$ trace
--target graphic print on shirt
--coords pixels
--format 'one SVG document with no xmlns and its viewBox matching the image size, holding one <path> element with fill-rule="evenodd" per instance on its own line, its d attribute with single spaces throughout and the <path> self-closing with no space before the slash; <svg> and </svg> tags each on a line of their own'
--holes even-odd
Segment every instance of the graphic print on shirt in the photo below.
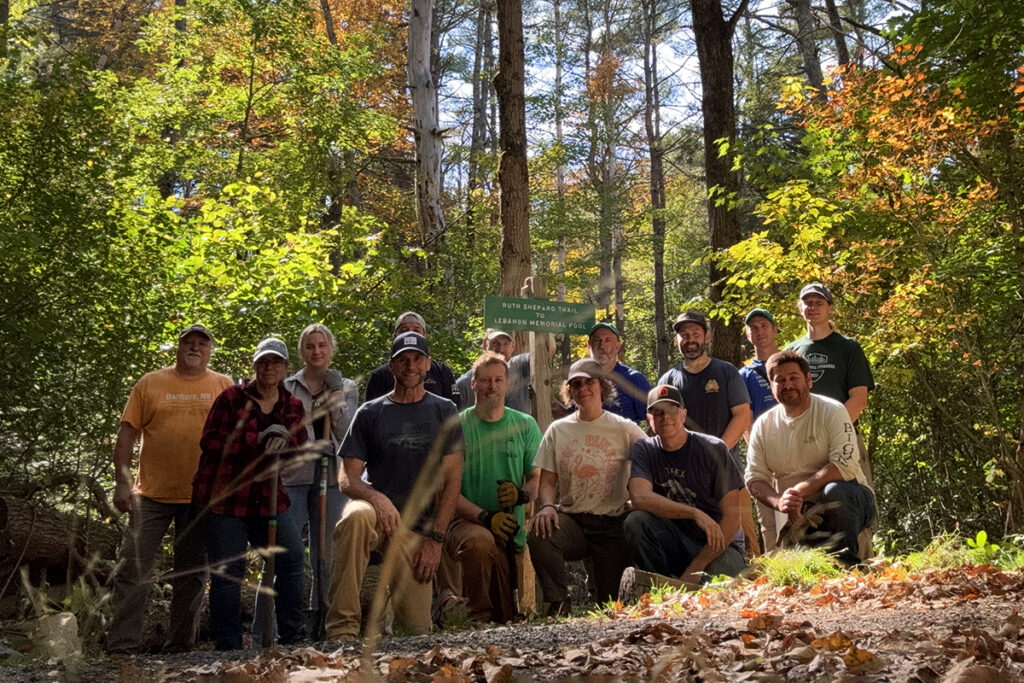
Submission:
<svg viewBox="0 0 1024 683">
<path fill-rule="evenodd" d="M 394 425 L 394 429 L 385 445 L 385 449 L 400 456 L 407 456 L 411 458 L 419 458 L 429 452 L 433 440 L 432 427 L 430 423 L 405 422 L 400 424 Z"/>
<path fill-rule="evenodd" d="M 599 435 L 587 434 L 582 441 L 575 439 L 565 446 L 558 458 L 559 478 L 566 482 L 572 482 L 569 493 L 562 501 L 567 506 L 576 505 L 585 501 L 603 501 L 614 496 L 613 486 L 621 482 L 621 477 L 612 475 L 614 471 L 623 468 L 627 461 L 620 457 L 611 441 Z"/>
<path fill-rule="evenodd" d="M 709 379 L 705 384 L 704 390 L 706 394 L 709 393 L 718 393 L 720 389 L 718 381 L 715 379 Z"/>
<path fill-rule="evenodd" d="M 661 495 L 663 495 L 671 501 L 693 506 L 695 505 L 697 498 L 696 493 L 684 485 L 686 471 L 682 468 L 670 467 L 666 467 L 663 474 L 666 478 L 663 480 L 655 482 L 655 490 Z"/>
<path fill-rule="evenodd" d="M 837 366 L 829 361 L 829 357 L 825 354 L 817 352 L 813 352 L 806 355 L 806 359 L 810 368 L 811 377 L 813 382 L 818 382 L 824 374 L 826 370 L 834 370 Z"/>
</svg>

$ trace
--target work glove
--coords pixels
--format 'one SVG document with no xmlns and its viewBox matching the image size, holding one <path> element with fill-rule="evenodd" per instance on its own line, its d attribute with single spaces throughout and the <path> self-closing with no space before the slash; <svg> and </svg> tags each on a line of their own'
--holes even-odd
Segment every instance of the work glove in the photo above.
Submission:
<svg viewBox="0 0 1024 683">
<path fill-rule="evenodd" d="M 495 537 L 506 542 L 510 540 L 518 531 L 519 525 L 514 515 L 506 512 L 493 512 L 483 511 L 480 515 L 479 520 L 481 524 L 488 528 Z"/>
<path fill-rule="evenodd" d="M 343 389 L 343 376 L 341 372 L 333 368 L 327 370 L 324 377 L 324 384 L 330 394 Z"/>
<path fill-rule="evenodd" d="M 517 505 L 521 505 L 529 502 L 529 496 L 526 491 L 518 487 L 512 482 L 508 480 L 498 480 L 497 494 L 499 505 L 504 509 L 510 509 Z"/>
</svg>

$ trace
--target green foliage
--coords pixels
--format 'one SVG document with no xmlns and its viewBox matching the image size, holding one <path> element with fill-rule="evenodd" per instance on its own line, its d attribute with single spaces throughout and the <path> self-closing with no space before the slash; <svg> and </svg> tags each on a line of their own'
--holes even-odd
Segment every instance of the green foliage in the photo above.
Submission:
<svg viewBox="0 0 1024 683">
<path fill-rule="evenodd" d="M 1003 512 L 1018 510 L 1024 493 L 1016 483 L 1023 469 L 1015 452 L 1021 416 L 1018 396 L 1022 373 L 1019 321 L 1024 311 L 1018 294 L 1024 265 L 1021 211 L 1013 190 L 1018 184 L 1013 160 L 1020 150 L 1024 120 L 1013 92 L 1019 77 L 994 54 L 1000 86 L 986 89 L 987 106 L 975 106 L 983 92 L 966 83 L 948 84 L 961 63 L 953 55 L 916 43 L 914 36 L 894 52 L 888 69 L 849 70 L 840 74 L 826 101 L 814 99 L 798 81 L 787 84 L 780 106 L 803 127 L 801 155 L 776 146 L 777 129 L 765 127 L 760 148 L 744 150 L 753 183 L 764 190 L 754 209 L 762 224 L 750 238 L 715 258 L 730 272 L 731 314 L 777 299 L 793 300 L 802 283 L 816 280 L 828 283 L 837 297 L 836 320 L 839 332 L 858 338 L 870 358 L 878 387 L 861 422 L 873 461 L 882 525 L 897 534 L 896 546 L 916 545 L 961 521 L 982 528 L 998 525 Z M 802 328 L 793 311 L 782 310 L 780 339 L 797 337 Z M 943 12 L 984 13 L 975 5 L 968 11 L 956 3 L 940 3 Z M 992 40 L 1003 46 L 1018 22 L 1003 26 Z M 958 49 L 991 37 L 972 30 Z M 975 25 L 996 28 L 989 17 Z M 1015 529 L 1022 521 L 1014 515 L 1009 521 Z M 991 12 L 1006 20 L 1005 8 Z"/>
<path fill-rule="evenodd" d="M 944 533 L 936 537 L 921 551 L 908 555 L 897 564 L 911 571 L 930 569 L 952 568 L 968 565 L 991 564 L 1006 570 L 1016 570 L 1024 566 L 1024 545 L 1020 536 L 1007 536 L 1001 544 L 990 543 L 987 534 L 984 530 L 979 530 L 974 537 L 965 537 L 957 533 Z"/>
<path fill-rule="evenodd" d="M 779 586 L 792 586 L 798 588 L 809 588 L 824 579 L 837 578 L 843 575 L 844 571 L 836 560 L 824 550 L 817 548 L 799 548 L 780 549 L 771 554 L 759 556 L 752 561 L 750 566 L 754 573 L 765 578 L 770 585 Z"/>
<path fill-rule="evenodd" d="M 343 47 L 332 47 L 314 27 L 313 6 L 302 3 L 227 3 L 211 0 L 158 11 L 146 17 L 127 48 L 126 68 L 103 68 L 88 40 L 55 45 L 53 23 L 31 10 L 15 16 L 4 32 L 8 49 L 0 70 L 0 234 L 0 338 L 9 350 L 0 364 L 8 381 L 0 401 L 0 471 L 9 491 L 43 495 L 67 508 L 102 496 L 117 422 L 130 385 L 144 372 L 172 363 L 175 330 L 197 320 L 213 327 L 220 343 L 211 366 L 238 377 L 248 371 L 251 350 L 261 337 L 275 332 L 294 344 L 300 329 L 313 320 L 327 323 L 340 339 L 337 366 L 353 377 L 375 368 L 390 337 L 393 315 L 411 305 L 418 278 L 392 279 L 423 257 L 407 247 L 399 231 L 346 201 L 362 155 L 396 135 L 395 122 L 381 111 L 362 106 L 351 92 L 380 69 L 374 59 L 374 34 L 348 36 Z M 439 348 L 451 345 L 452 336 L 438 335 Z M 429 318 L 435 303 L 420 308 Z"/>
</svg>

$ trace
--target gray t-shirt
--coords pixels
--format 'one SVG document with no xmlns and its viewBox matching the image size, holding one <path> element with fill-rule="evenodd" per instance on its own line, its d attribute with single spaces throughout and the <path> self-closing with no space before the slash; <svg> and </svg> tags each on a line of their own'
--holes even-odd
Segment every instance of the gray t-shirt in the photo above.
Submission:
<svg viewBox="0 0 1024 683">
<path fill-rule="evenodd" d="M 456 408 L 453 402 L 427 392 L 421 400 L 414 403 L 397 403 L 392 401 L 389 394 L 365 403 L 358 409 L 338 450 L 338 455 L 343 458 L 354 458 L 364 461 L 369 481 L 374 488 L 387 496 L 400 512 L 410 497 L 421 469 L 426 462 L 435 439 L 442 438 L 441 455 L 462 451 L 463 439 Z M 433 517 L 434 507 L 431 503 L 424 512 L 417 527 L 422 528 L 422 520 Z M 448 419 L 453 417 L 449 432 L 442 429 Z"/>
</svg>

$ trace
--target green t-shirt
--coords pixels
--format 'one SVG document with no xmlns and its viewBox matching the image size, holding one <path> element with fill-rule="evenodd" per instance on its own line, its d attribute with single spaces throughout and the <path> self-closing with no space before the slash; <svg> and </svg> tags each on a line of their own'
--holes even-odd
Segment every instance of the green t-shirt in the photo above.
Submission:
<svg viewBox="0 0 1024 683">
<path fill-rule="evenodd" d="M 505 409 L 503 417 L 495 422 L 485 422 L 478 417 L 472 407 L 460 413 L 465 447 L 465 451 L 461 485 L 461 493 L 466 499 L 486 510 L 497 513 L 500 509 L 497 497 L 498 480 L 509 480 L 521 487 L 528 473 L 533 469 L 532 463 L 542 436 L 538 426 L 531 416 L 509 408 Z M 513 510 L 521 528 L 513 540 L 518 550 L 524 549 L 526 540 L 524 507 L 520 505 Z"/>
<path fill-rule="evenodd" d="M 870 367 L 861 346 L 855 340 L 834 332 L 824 338 L 813 342 L 807 335 L 790 343 L 786 348 L 797 351 L 807 359 L 812 377 L 812 393 L 828 397 L 844 404 L 849 397 L 849 390 L 862 385 L 871 391 L 875 386 Z"/>
</svg>

